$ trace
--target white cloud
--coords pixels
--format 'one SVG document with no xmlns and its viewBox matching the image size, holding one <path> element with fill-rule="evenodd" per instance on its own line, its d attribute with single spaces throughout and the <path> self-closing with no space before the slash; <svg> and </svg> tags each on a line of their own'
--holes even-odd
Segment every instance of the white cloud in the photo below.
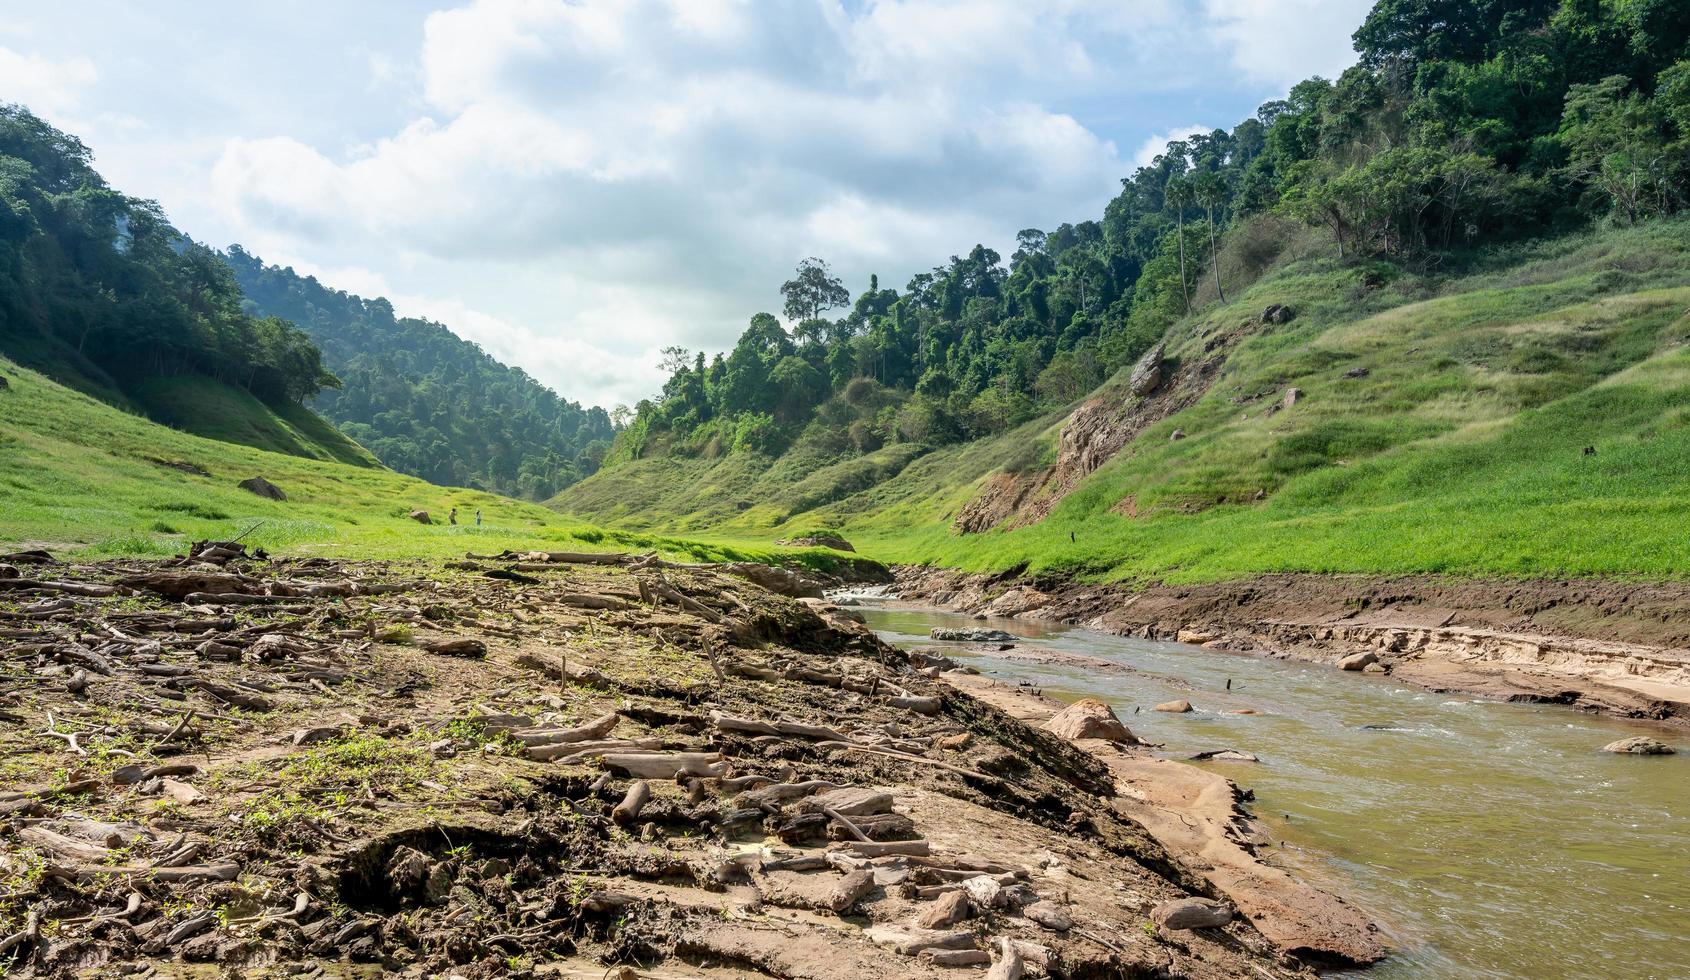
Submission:
<svg viewBox="0 0 1690 980">
<path fill-rule="evenodd" d="M 423 309 L 576 399 L 628 401 L 656 390 L 655 351 L 671 342 L 716 349 L 729 345 L 753 311 L 779 308 L 775 287 L 804 254 L 827 256 L 855 290 L 875 271 L 891 282 L 980 241 L 1002 247 L 1018 227 L 1096 213 L 1116 189 L 1122 168 L 1114 145 L 1047 103 L 1062 92 L 1099 84 L 1101 46 L 1130 43 L 1116 4 L 1070 0 L 1045 6 L 1002 0 L 879 0 L 853 13 L 828 3 L 752 6 L 733 0 L 480 0 L 427 18 L 420 61 L 425 114 L 344 157 L 288 137 L 230 139 L 213 170 L 212 191 L 225 220 L 248 242 L 272 242 L 281 253 L 350 257 L 344 264 L 378 265 Z"/>
<path fill-rule="evenodd" d="M 1333 79 L 1357 60 L 1350 38 L 1374 4 L 1374 0 L 1203 0 L 1203 11 L 1218 39 L 1231 49 L 1234 64 L 1253 79 L 1283 89 L 1314 75 Z"/>
<path fill-rule="evenodd" d="M 1156 157 L 1164 153 L 1169 143 L 1175 140 L 1188 138 L 1193 135 L 1211 133 L 1215 127 L 1198 124 L 1192 124 L 1185 126 L 1177 126 L 1164 133 L 1151 135 L 1142 142 L 1136 150 L 1130 164 L 1134 169 L 1150 166 Z"/>
<path fill-rule="evenodd" d="M 74 57 L 58 61 L 40 56 L 20 53 L 5 47 L 0 47 L 0 92 L 5 100 L 26 105 L 38 114 L 53 120 L 61 120 L 78 106 L 86 90 L 98 80 L 99 73 L 92 61 L 84 57 Z"/>
</svg>

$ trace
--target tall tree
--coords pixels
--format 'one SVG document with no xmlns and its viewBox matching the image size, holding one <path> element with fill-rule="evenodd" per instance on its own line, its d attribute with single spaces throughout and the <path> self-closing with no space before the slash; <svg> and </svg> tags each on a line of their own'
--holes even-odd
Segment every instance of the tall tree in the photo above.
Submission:
<svg viewBox="0 0 1690 980">
<path fill-rule="evenodd" d="M 1186 271 L 1185 238 L 1183 231 L 1184 212 L 1190 201 L 1191 189 L 1187 179 L 1180 176 L 1168 178 L 1164 190 L 1164 198 L 1167 204 L 1174 209 L 1176 220 L 1176 236 L 1178 243 L 1179 271 L 1185 312 L 1190 313 L 1189 279 Z"/>
<path fill-rule="evenodd" d="M 782 284 L 779 290 L 785 298 L 784 313 L 789 320 L 796 322 L 818 319 L 824 311 L 850 304 L 850 295 L 840 279 L 831 275 L 828 264 L 819 258 L 809 257 L 799 263 L 794 278 Z"/>
<path fill-rule="evenodd" d="M 1219 253 L 1215 230 L 1215 210 L 1224 204 L 1228 197 L 1229 189 L 1225 178 L 1221 173 L 1211 170 L 1197 175 L 1193 183 L 1193 194 L 1206 210 L 1212 271 L 1220 302 L 1224 304 L 1226 300 L 1219 269 Z"/>
</svg>

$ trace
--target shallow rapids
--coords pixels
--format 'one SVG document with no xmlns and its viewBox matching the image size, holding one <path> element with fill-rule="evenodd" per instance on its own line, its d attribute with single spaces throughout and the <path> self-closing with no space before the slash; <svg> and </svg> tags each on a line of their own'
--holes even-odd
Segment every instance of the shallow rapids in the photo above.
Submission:
<svg viewBox="0 0 1690 980">
<path fill-rule="evenodd" d="M 1382 923 L 1395 950 L 1389 960 L 1361 975 L 1376 978 L 1690 977 L 1690 736 L 1556 707 L 1497 703 L 1412 689 L 1387 677 L 1342 673 L 1332 668 L 1005 620 L 995 621 L 869 602 L 860 611 L 890 643 L 934 647 L 1003 681 L 1025 681 L 1059 699 L 1094 696 L 1111 703 L 1133 731 L 1172 758 L 1226 748 L 1257 754 L 1261 762 L 1204 762 L 1257 795 L 1252 808 L 1276 843 L 1262 854 L 1355 902 Z M 986 626 L 1028 638 L 1011 651 L 990 655 L 927 639 L 934 626 Z M 1681 751 L 1668 757 L 1623 757 L 1599 751 L 1609 741 L 1637 733 L 1662 737 Z M 1188 699 L 1196 711 L 1180 715 L 1152 712 L 1152 704 Z"/>
</svg>

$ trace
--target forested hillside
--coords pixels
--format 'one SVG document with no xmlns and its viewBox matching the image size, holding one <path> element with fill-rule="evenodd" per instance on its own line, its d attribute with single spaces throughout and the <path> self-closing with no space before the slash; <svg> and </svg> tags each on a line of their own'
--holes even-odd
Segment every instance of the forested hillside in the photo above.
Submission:
<svg viewBox="0 0 1690 980">
<path fill-rule="evenodd" d="M 1233 129 L 1181 141 L 1125 181 L 1100 220 L 1024 232 L 1008 264 L 982 246 L 895 291 L 874 285 L 854 300 L 816 259 L 780 288 L 791 329 L 760 313 L 732 352 L 712 360 L 675 350 L 671 379 L 621 436 L 605 470 L 553 501 L 562 511 L 630 526 L 777 538 L 830 529 L 887 560 L 1165 580 L 1219 578 L 1282 570 L 1560 575 L 1673 570 L 1688 560 L 1672 529 L 1690 528 L 1684 472 L 1690 249 L 1690 8 L 1668 3 L 1384 2 L 1355 34 L 1361 62 L 1335 82 L 1312 78 Z"/>
<path fill-rule="evenodd" d="M 1335 81 L 1310 78 L 1233 128 L 1174 142 L 1151 165 L 1131 175 L 1099 218 L 1021 232 L 1009 260 L 981 244 L 892 290 L 873 280 L 855 299 L 820 259 L 808 259 L 781 288 L 786 323 L 759 312 L 732 351 L 714 357 L 673 349 L 670 378 L 659 395 L 643 404 L 611 456 L 612 465 L 639 458 L 781 453 L 801 442 L 804 454 L 850 458 L 893 444 L 939 446 L 1001 433 L 1044 412 L 1071 404 L 1149 348 L 1180 318 L 1211 303 L 1223 303 L 1273 265 L 1306 226 L 1344 262 L 1377 264 L 1376 276 L 1457 267 L 1497 243 L 1582 227 L 1593 222 L 1636 223 L 1681 209 L 1690 165 L 1690 8 L 1671 0 L 1489 0 L 1381 0 L 1354 36 L 1361 61 Z"/>
<path fill-rule="evenodd" d="M 308 337 L 282 319 L 248 314 L 228 266 L 215 252 L 191 241 L 171 226 L 156 203 L 131 198 L 111 188 L 92 167 L 90 150 L 74 137 L 59 131 L 18 105 L 0 105 L 0 351 L 106 400 L 132 407 L 146 405 L 141 389 L 181 378 L 198 378 L 233 387 L 270 407 L 296 406 L 337 383 Z"/>
<path fill-rule="evenodd" d="M 517 368 L 504 365 L 439 323 L 397 315 L 386 298 L 367 299 L 327 287 L 290 269 L 273 266 L 233 245 L 226 258 L 256 313 L 292 320 L 322 349 L 325 360 L 342 380 L 341 388 L 320 393 L 311 406 L 395 469 L 443 485 L 478 487 L 530 499 L 543 499 L 597 470 L 615 432 L 606 411 L 568 401 Z"/>
</svg>

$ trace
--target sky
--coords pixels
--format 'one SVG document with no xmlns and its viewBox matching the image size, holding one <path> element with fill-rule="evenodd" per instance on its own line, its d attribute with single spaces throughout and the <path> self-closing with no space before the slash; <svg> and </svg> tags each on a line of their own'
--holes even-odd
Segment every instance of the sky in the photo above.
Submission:
<svg viewBox="0 0 1690 980">
<path fill-rule="evenodd" d="M 400 314 L 432 317 L 571 398 L 589 404 L 633 403 L 661 387 L 661 348 L 729 349 L 754 312 L 780 312 L 779 285 L 805 256 L 824 258 L 855 294 L 875 275 L 892 287 L 982 242 L 1008 256 L 1017 230 L 1097 218 L 1124 178 L 1177 135 L 1235 124 L 1309 75 L 1334 76 L 1354 61 L 1349 39 L 1371 0 L 468 0 L 456 3 L 293 0 L 286 4 L 111 0 L 47 3 L 0 0 L 0 101 L 20 102 L 92 147 L 97 167 L 119 191 L 159 201 L 181 231 L 216 248 L 233 244 L 339 289 L 391 299 Z"/>
</svg>

